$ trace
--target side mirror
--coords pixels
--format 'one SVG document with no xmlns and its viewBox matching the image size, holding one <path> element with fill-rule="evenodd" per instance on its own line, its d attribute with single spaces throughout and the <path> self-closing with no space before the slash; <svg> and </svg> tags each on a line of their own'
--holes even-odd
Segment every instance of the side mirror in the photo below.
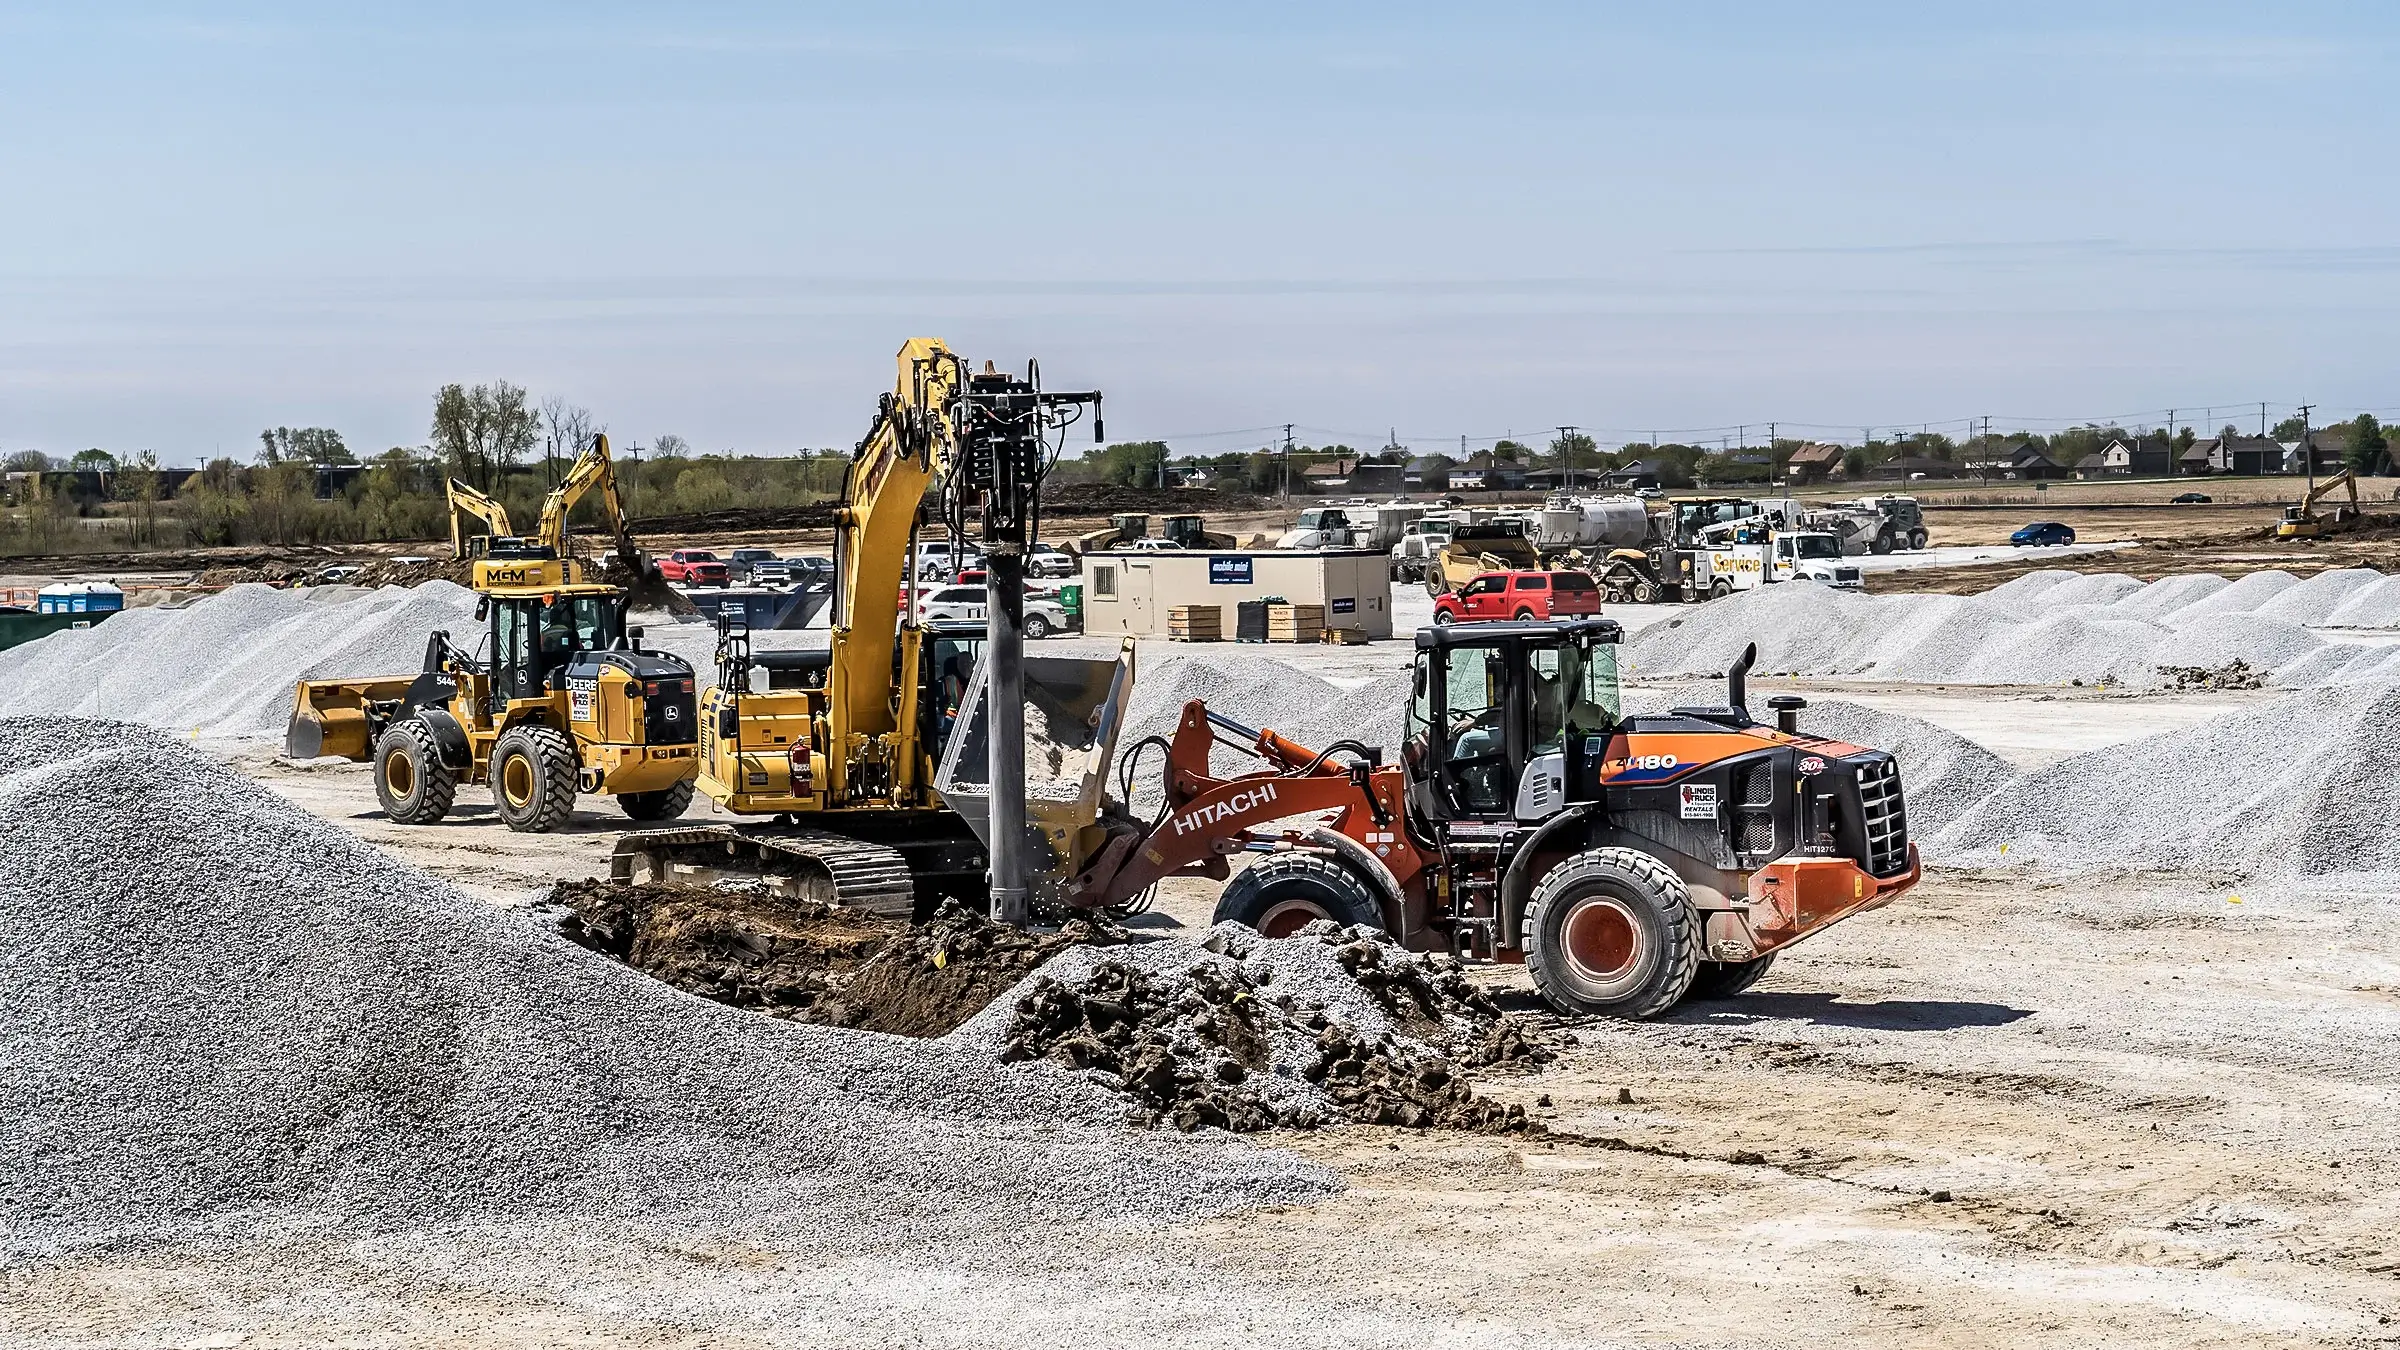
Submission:
<svg viewBox="0 0 2400 1350">
<path fill-rule="evenodd" d="M 628 641 L 635 650 L 639 650 L 645 634 L 643 626 L 633 626 L 628 629 Z"/>
<path fill-rule="evenodd" d="M 473 618 L 479 623 L 488 620 L 490 609 L 490 600 L 488 596 L 478 596 Z"/>
<path fill-rule="evenodd" d="M 739 730 L 739 718 L 737 708 L 729 702 L 718 710 L 716 721 L 716 736 L 722 740 L 738 740 Z"/>
</svg>

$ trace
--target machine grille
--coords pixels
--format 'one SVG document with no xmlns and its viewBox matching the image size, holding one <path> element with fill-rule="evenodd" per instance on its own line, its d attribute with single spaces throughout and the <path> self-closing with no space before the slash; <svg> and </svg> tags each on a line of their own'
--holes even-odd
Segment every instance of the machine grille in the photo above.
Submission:
<svg viewBox="0 0 2400 1350">
<path fill-rule="evenodd" d="M 1775 841 L 1775 830 L 1772 818 L 1766 814 L 1746 813 L 1739 818 L 1739 835 L 1736 848 L 1744 854 L 1761 855 L 1772 853 Z"/>
<path fill-rule="evenodd" d="M 1747 807 L 1768 806 L 1774 803 L 1774 774 L 1771 765 L 1762 763 L 1749 768 L 1744 774 L 1740 795 L 1740 804 Z"/>
<path fill-rule="evenodd" d="M 1895 876 L 1906 871 L 1909 842 L 1900 774 L 1896 762 L 1886 756 L 1858 763 L 1857 772 L 1866 841 L 1866 868 L 1871 874 L 1881 877 Z"/>
</svg>

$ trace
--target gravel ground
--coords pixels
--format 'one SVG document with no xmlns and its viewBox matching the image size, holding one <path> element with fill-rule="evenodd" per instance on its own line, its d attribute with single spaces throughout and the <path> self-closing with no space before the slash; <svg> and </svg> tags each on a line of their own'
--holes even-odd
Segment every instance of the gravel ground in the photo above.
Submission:
<svg viewBox="0 0 2400 1350">
<path fill-rule="evenodd" d="M 0 854 L 17 860 L 0 877 L 0 1179 L 0 1242 L 19 1254 L 139 1235 L 299 1227 L 375 1233 L 457 1223 L 540 1222 L 713 1228 L 802 1249 L 836 1231 L 846 1252 L 1069 1226 L 1148 1225 L 1323 1197 L 1337 1185 L 1323 1170 L 1231 1141 L 1127 1131 L 1120 1102 L 1066 1074 L 996 1067 L 987 1056 L 940 1044 L 771 1021 L 683 995 L 567 943 L 528 914 L 479 903 L 345 836 L 183 745 L 125 725 L 17 718 L 0 722 Z"/>
</svg>

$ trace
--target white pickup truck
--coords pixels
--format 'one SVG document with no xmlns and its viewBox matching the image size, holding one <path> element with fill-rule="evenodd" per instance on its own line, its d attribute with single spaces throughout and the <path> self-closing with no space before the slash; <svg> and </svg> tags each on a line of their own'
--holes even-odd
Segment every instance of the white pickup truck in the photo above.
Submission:
<svg viewBox="0 0 2400 1350">
<path fill-rule="evenodd" d="M 1863 590 L 1863 574 L 1856 564 L 1845 562 L 1840 541 L 1830 534 L 1749 531 L 1709 541 L 1694 553 L 1693 589 L 1712 598 L 1785 581 L 1810 581 L 1840 589 Z"/>
</svg>

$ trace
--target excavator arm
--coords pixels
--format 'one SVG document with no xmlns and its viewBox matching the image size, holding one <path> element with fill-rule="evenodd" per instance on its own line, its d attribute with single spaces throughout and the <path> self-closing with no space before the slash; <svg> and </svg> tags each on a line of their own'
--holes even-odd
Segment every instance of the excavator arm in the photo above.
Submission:
<svg viewBox="0 0 2400 1350">
<path fill-rule="evenodd" d="M 449 526 L 454 558 L 462 560 L 469 558 L 469 538 L 481 540 L 514 535 L 505 508 L 497 500 L 453 478 L 446 480 L 450 510 Z M 464 528 L 469 521 L 481 522 L 489 533 L 470 537 Z M 476 547 L 477 557 L 490 546 L 487 542 Z"/>
<path fill-rule="evenodd" d="M 592 445 L 577 458 L 557 487 L 546 496 L 537 528 L 536 543 L 551 549 L 556 557 L 568 557 L 568 517 L 574 505 L 596 489 L 601 495 L 607 522 L 615 543 L 617 554 L 628 578 L 638 580 L 646 570 L 646 562 L 630 534 L 629 522 L 617 485 L 607 437 L 604 433 L 595 436 Z"/>
</svg>

